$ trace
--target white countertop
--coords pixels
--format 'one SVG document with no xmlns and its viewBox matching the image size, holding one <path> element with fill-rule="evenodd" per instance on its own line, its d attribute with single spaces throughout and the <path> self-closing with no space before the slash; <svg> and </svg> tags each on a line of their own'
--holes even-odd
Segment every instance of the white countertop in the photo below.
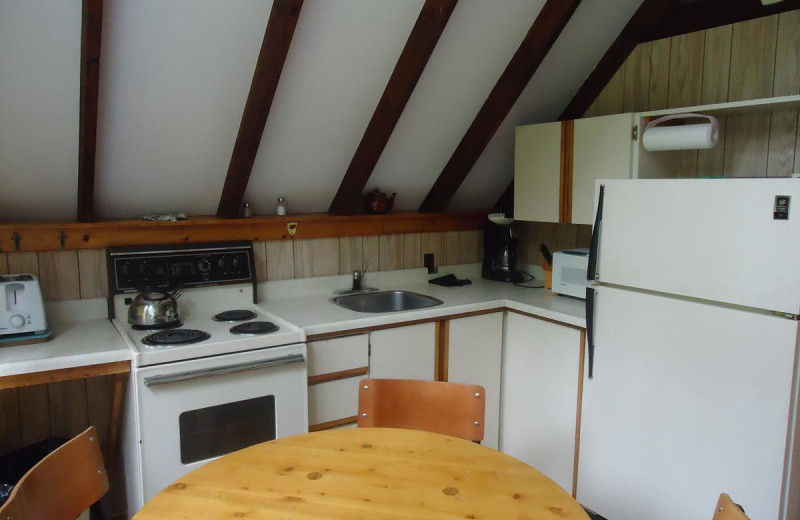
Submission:
<svg viewBox="0 0 800 520">
<path fill-rule="evenodd" d="M 46 312 L 48 324 L 55 334 L 49 342 L 15 346 L 0 347 L 0 376 L 7 376 L 130 360 L 130 350 L 107 316 L 107 307 L 105 298 L 86 300 L 78 300 L 66 302 L 51 302 L 46 304 Z"/>
<path fill-rule="evenodd" d="M 538 289 L 518 287 L 508 283 L 495 282 L 481 279 L 478 265 L 460 269 L 455 275 L 459 278 L 469 278 L 473 284 L 456 287 L 443 287 L 428 283 L 425 269 L 409 270 L 405 274 L 398 271 L 387 277 L 382 277 L 383 273 L 367 274 L 365 278 L 366 285 L 375 286 L 382 290 L 403 289 L 443 300 L 444 304 L 417 310 L 387 313 L 365 313 L 348 310 L 330 302 L 329 298 L 334 294 L 330 287 L 346 287 L 350 276 L 317 278 L 312 286 L 304 286 L 295 282 L 294 287 L 288 282 L 269 282 L 258 288 L 264 297 L 260 304 L 265 309 L 303 328 L 308 336 L 438 317 L 504 307 L 554 320 L 578 327 L 585 327 L 584 300 L 554 294 L 548 289 Z M 442 271 L 433 276 L 442 276 Z"/>
<path fill-rule="evenodd" d="M 411 311 L 384 313 L 361 313 L 340 307 L 328 301 L 336 289 L 346 288 L 351 281 L 348 275 L 259 283 L 260 307 L 304 329 L 307 336 L 421 320 L 504 307 L 579 327 L 585 327 L 584 301 L 565 296 L 558 296 L 549 290 L 517 287 L 512 284 L 488 281 L 480 278 L 480 264 L 441 269 L 434 277 L 453 272 L 460 278 L 469 278 L 473 284 L 459 287 L 443 287 L 427 283 L 429 277 L 424 269 L 415 269 L 366 274 L 365 285 L 377 287 L 382 290 L 402 289 L 434 297 L 444 301 L 442 305 Z M 49 302 L 46 306 L 48 322 L 55 335 L 50 342 L 18 346 L 0 347 L 0 377 L 130 360 L 131 351 L 107 316 L 106 299 Z"/>
</svg>

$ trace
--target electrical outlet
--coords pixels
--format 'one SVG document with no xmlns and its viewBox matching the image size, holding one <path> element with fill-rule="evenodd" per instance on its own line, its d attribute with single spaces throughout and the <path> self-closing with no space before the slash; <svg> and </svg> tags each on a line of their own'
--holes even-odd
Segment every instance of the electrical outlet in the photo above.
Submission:
<svg viewBox="0 0 800 520">
<path fill-rule="evenodd" d="M 435 264 L 435 259 L 433 253 L 428 253 L 423 255 L 424 265 L 427 269 L 428 274 L 436 273 L 437 272 Z"/>
</svg>

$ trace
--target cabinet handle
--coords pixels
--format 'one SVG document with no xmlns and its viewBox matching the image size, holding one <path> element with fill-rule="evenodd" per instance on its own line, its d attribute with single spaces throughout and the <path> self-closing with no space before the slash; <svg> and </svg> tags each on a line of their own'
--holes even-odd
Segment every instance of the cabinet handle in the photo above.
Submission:
<svg viewBox="0 0 800 520">
<path fill-rule="evenodd" d="M 586 307 L 586 323 L 587 339 L 588 361 L 588 379 L 593 379 L 594 351 L 595 353 L 594 334 L 594 315 L 595 299 L 596 289 L 587 286 L 586 291 L 585 305 Z"/>
<path fill-rule="evenodd" d="M 595 281 L 597 278 L 597 260 L 600 236 L 600 232 L 602 224 L 603 214 L 604 193 L 605 185 L 600 185 L 597 210 L 591 241 L 588 263 L 587 274 L 587 281 Z"/>
</svg>

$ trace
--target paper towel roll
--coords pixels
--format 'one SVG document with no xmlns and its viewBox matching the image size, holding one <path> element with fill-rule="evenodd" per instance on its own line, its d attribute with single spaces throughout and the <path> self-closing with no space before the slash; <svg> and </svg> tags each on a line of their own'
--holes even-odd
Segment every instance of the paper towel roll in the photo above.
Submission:
<svg viewBox="0 0 800 520">
<path fill-rule="evenodd" d="M 681 114 L 669 116 L 653 121 L 646 126 L 642 139 L 643 148 L 647 151 L 658 151 L 704 149 L 714 148 L 719 139 L 718 123 L 715 117 L 696 114 Z M 668 120 L 692 118 L 700 117 L 708 119 L 708 123 L 673 126 L 656 126 L 660 123 Z"/>
</svg>

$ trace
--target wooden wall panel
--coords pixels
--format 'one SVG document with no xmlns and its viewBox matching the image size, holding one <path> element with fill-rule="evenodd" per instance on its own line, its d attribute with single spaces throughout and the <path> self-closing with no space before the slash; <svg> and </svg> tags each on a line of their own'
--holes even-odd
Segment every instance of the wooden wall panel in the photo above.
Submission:
<svg viewBox="0 0 800 520">
<path fill-rule="evenodd" d="M 705 31 L 705 40 L 703 60 L 702 94 L 701 99 L 701 104 L 709 104 L 727 101 L 730 75 L 731 51 L 733 25 L 727 25 Z"/>
<path fill-rule="evenodd" d="M 445 260 L 444 265 L 453 265 L 459 263 L 460 255 L 460 236 L 458 232 L 445 232 Z"/>
<path fill-rule="evenodd" d="M 339 243 L 339 274 L 350 274 L 355 270 L 363 270 L 364 265 L 362 260 L 363 242 L 361 235 L 356 237 L 341 237 Z"/>
<path fill-rule="evenodd" d="M 262 241 L 253 243 L 254 253 L 254 258 L 256 277 L 259 282 L 267 280 L 267 263 L 266 242 Z"/>
<path fill-rule="evenodd" d="M 672 38 L 670 55 L 668 100 L 669 106 L 689 106 L 701 104 L 702 96 L 703 62 L 705 46 L 705 34 L 700 32 L 682 35 Z"/>
<path fill-rule="evenodd" d="M 403 235 L 399 234 L 394 235 L 381 235 L 379 238 L 379 270 L 385 270 L 403 269 Z"/>
<path fill-rule="evenodd" d="M 37 277 L 39 274 L 39 263 L 38 254 L 34 252 L 14 252 L 12 253 L 7 253 L 8 272 L 12 274 L 31 273 L 35 274 Z"/>
<path fill-rule="evenodd" d="M 86 387 L 86 383 L 84 379 L 48 384 L 48 396 L 50 423 L 51 427 L 50 434 L 57 437 L 71 438 L 88 427 L 88 405 Z"/>
<path fill-rule="evenodd" d="M 459 263 L 463 264 L 481 262 L 483 255 L 483 233 L 480 231 L 461 231 L 459 237 Z"/>
<path fill-rule="evenodd" d="M 669 107 L 669 86 L 671 42 L 670 39 L 651 41 L 650 66 L 649 91 L 648 98 L 648 110 L 657 110 Z"/>
<path fill-rule="evenodd" d="M 795 153 L 798 124 L 798 111 L 784 111 L 771 113 L 770 127 L 768 141 L 767 176 L 772 177 L 783 177 L 790 176 L 795 170 L 795 164 L 796 160 Z"/>
<path fill-rule="evenodd" d="M 766 175 L 769 144 L 770 114 L 748 114 L 728 117 L 726 128 L 726 138 L 724 152 L 724 176 L 729 177 L 762 177 Z"/>
<path fill-rule="evenodd" d="M 7 255 L 4 253 L 0 253 L 0 274 L 7 274 L 8 272 L 8 262 Z"/>
<path fill-rule="evenodd" d="M 778 23 L 778 15 L 774 15 L 733 25 L 729 92 L 728 101 L 734 101 L 769 97 L 773 95 L 773 88 L 774 70 Z"/>
<path fill-rule="evenodd" d="M 291 279 L 295 277 L 295 273 L 294 250 L 292 241 L 266 241 L 267 268 L 267 280 L 278 280 Z"/>
<path fill-rule="evenodd" d="M 108 286 L 106 252 L 105 249 L 78 250 L 78 263 L 80 286 L 80 298 L 105 298 L 108 294 Z"/>
<path fill-rule="evenodd" d="M 649 85 L 650 77 L 650 66 L 651 44 L 648 42 L 637 46 L 631 54 L 623 67 L 625 70 L 623 112 L 637 112 L 646 110 L 648 106 Z"/>
<path fill-rule="evenodd" d="M 50 251 L 38 253 L 39 259 L 39 276 L 41 281 L 43 297 L 46 301 L 58 301 L 80 299 L 80 287 L 77 250 L 71 251 Z"/>
<path fill-rule="evenodd" d="M 411 233 L 403 235 L 403 268 L 418 268 L 423 266 L 423 258 L 421 250 L 421 233 Z"/>
<path fill-rule="evenodd" d="M 773 95 L 778 96 L 800 94 L 800 9 L 781 14 L 779 18 L 776 49 L 776 61 L 773 91 Z"/>
<path fill-rule="evenodd" d="M 371 271 L 381 270 L 380 261 L 380 251 L 379 236 L 364 236 L 362 242 L 362 254 L 363 268 L 367 268 Z"/>
<path fill-rule="evenodd" d="M 22 440 L 21 431 L 19 427 L 20 415 L 18 389 L 9 389 L 7 390 L 0 390 L 0 456 L 22 446 Z"/>
<path fill-rule="evenodd" d="M 49 411 L 47 406 L 48 398 L 47 385 L 39 385 L 37 386 L 24 387 L 18 389 L 20 410 L 24 412 L 20 414 L 20 432 L 23 446 L 33 443 L 43 440 L 49 437 L 51 433 Z"/>
</svg>

